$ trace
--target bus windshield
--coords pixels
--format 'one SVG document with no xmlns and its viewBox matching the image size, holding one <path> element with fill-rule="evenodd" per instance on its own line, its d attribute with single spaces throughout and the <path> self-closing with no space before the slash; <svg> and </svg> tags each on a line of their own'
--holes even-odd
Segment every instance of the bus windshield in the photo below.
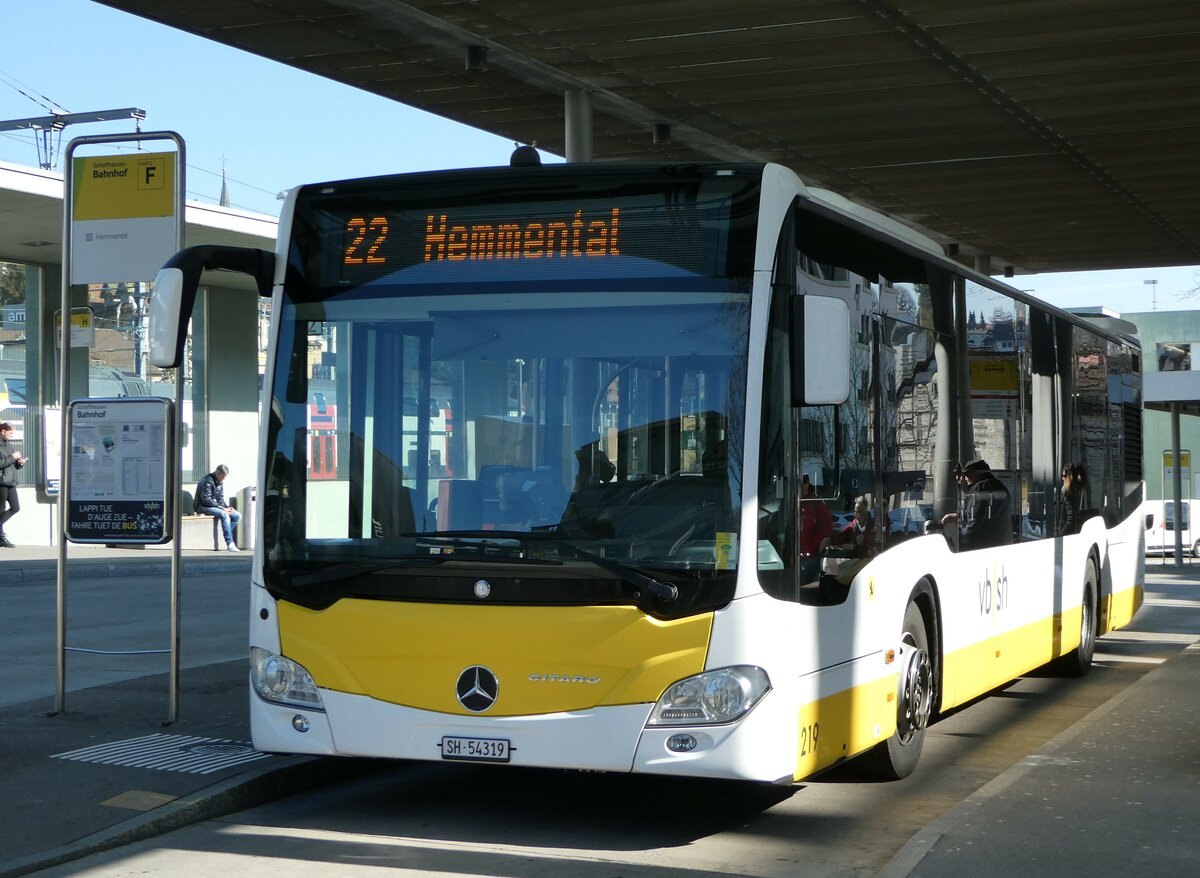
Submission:
<svg viewBox="0 0 1200 878">
<path fill-rule="evenodd" d="M 293 275 L 280 307 L 269 424 L 264 573 L 268 586 L 301 604 L 326 604 L 346 594 L 450 600 L 458 593 L 452 570 L 473 581 L 484 575 L 541 576 L 532 592 L 540 602 L 578 602 L 589 593 L 602 602 L 639 602 L 643 579 L 672 581 L 692 610 L 731 598 L 738 537 L 750 294 L 750 233 L 757 192 L 747 180 L 719 178 L 590 191 L 479 207 L 477 186 L 459 195 L 404 190 L 355 212 L 354 194 L 318 193 L 295 209 Z M 558 222 L 535 249 L 524 246 Z"/>
</svg>

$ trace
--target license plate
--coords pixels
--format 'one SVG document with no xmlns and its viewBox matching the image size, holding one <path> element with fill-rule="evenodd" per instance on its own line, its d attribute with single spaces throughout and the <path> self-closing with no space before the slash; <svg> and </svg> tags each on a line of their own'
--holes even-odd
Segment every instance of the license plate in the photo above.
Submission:
<svg viewBox="0 0 1200 878">
<path fill-rule="evenodd" d="M 506 739 L 472 738 L 466 737 L 443 737 L 441 743 L 441 755 L 443 760 L 508 763 L 510 759 L 510 741 Z"/>
</svg>

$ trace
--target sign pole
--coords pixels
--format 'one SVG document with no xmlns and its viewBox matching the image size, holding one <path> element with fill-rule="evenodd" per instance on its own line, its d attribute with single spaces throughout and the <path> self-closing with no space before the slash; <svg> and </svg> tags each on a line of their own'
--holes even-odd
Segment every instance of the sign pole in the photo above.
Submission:
<svg viewBox="0 0 1200 878">
<path fill-rule="evenodd" d="M 174 510 L 171 573 L 171 663 L 167 725 L 174 724 L 178 719 L 180 664 L 181 576 L 182 513 L 179 501 L 181 493 L 177 484 L 172 488 L 174 495 L 168 507 Z M 174 425 L 170 449 L 173 471 L 178 480 L 182 480 L 182 422 L 184 381 L 183 377 L 184 363 L 182 359 L 175 371 Z M 178 154 L 178 171 L 175 176 L 175 198 L 177 222 L 176 252 L 185 248 L 185 143 L 176 136 L 175 141 Z"/>
<path fill-rule="evenodd" d="M 57 642 L 55 714 L 65 711 L 68 559 L 66 506 L 70 498 L 70 461 L 73 453 L 69 445 L 69 420 L 66 414 L 70 393 L 70 296 L 73 277 L 73 228 L 76 197 L 73 156 L 78 146 L 170 140 L 175 144 L 177 165 L 174 181 L 175 250 L 183 249 L 185 241 L 184 204 L 185 148 L 182 137 L 171 131 L 130 134 L 85 136 L 73 139 L 67 147 L 63 191 L 64 211 L 61 298 L 62 328 L 60 350 L 59 408 L 63 413 L 60 436 L 62 453 L 61 474 L 57 519 L 58 556 L 56 597 L 57 609 Z M 170 679 L 171 703 L 168 723 L 176 721 L 179 665 L 178 649 L 180 576 L 179 519 L 176 511 L 171 577 L 172 599 L 171 603 L 172 655 Z M 172 457 L 179 473 L 181 455 L 177 429 L 173 438 Z M 176 398 L 181 395 L 178 372 Z M 177 407 L 176 428 L 181 423 Z"/>
</svg>

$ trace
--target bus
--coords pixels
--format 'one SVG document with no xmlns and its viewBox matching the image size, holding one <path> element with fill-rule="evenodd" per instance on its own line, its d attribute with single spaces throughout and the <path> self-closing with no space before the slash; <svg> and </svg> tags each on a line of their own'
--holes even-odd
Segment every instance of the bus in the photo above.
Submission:
<svg viewBox="0 0 1200 878">
<path fill-rule="evenodd" d="M 277 253 L 209 247 L 180 251 L 159 274 L 152 305 L 153 361 L 172 363 L 203 268 L 246 270 L 273 300 L 250 619 L 250 717 L 254 747 L 269 752 L 463 762 L 791 783 L 852 759 L 884 779 L 910 775 L 935 717 L 1048 663 L 1067 675 L 1088 672 L 1098 636 L 1127 624 L 1142 602 L 1141 356 L 1135 327 L 1118 319 L 1068 314 L 948 258 L 933 240 L 770 164 L 633 165 L 600 163 L 419 173 L 300 186 L 286 198 Z M 983 457 L 1007 496 L 994 546 L 959 544 L 960 464 Z M 1059 471 L 1067 462 L 1086 468 L 1089 490 L 1077 532 L 1058 533 Z M 337 460 L 313 473 L 310 411 L 319 386 Z M 453 429 L 414 412 L 452 411 Z M 847 536 L 857 514 L 871 526 Z"/>
</svg>

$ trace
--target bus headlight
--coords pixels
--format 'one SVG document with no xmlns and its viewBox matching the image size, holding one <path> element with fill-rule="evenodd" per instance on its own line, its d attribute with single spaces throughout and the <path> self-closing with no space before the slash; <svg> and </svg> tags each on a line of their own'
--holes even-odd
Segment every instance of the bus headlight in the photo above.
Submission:
<svg viewBox="0 0 1200 878">
<path fill-rule="evenodd" d="M 658 700 L 647 722 L 647 726 L 686 726 L 727 723 L 734 721 L 747 714 L 771 688 L 767 672 L 756 666 L 736 666 L 707 672 L 679 681 L 671 685 Z"/>
<path fill-rule="evenodd" d="M 250 651 L 251 683 L 255 692 L 266 701 L 323 710 L 323 704 L 314 680 L 305 668 L 292 660 L 253 646 Z"/>
</svg>

